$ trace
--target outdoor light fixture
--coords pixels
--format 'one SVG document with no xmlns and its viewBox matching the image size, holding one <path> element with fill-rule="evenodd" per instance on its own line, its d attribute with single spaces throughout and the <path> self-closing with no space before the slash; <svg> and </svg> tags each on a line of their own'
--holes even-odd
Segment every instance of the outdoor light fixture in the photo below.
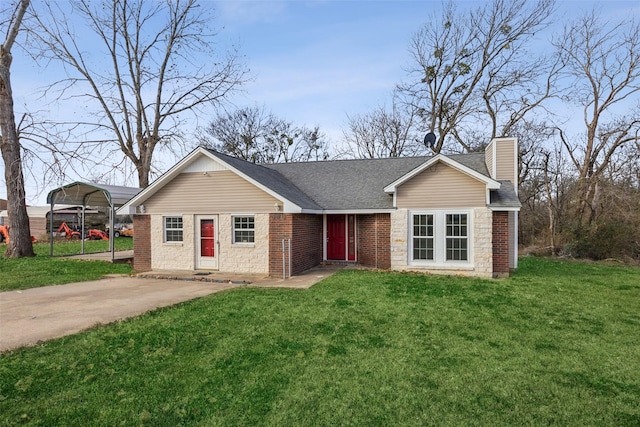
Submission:
<svg viewBox="0 0 640 427">
<path fill-rule="evenodd" d="M 276 212 L 280 212 L 281 207 L 277 202 L 275 203 L 274 204 L 274 209 L 275 207 Z"/>
</svg>

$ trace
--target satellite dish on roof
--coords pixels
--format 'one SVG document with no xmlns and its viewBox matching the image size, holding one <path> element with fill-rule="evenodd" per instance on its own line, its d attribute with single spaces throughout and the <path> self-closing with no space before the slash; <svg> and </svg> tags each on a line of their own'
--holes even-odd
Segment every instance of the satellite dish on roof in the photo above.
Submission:
<svg viewBox="0 0 640 427">
<path fill-rule="evenodd" d="M 435 133 L 431 132 L 430 132 L 426 134 L 424 138 L 424 145 L 432 149 L 434 148 L 436 141 L 436 137 Z"/>
</svg>

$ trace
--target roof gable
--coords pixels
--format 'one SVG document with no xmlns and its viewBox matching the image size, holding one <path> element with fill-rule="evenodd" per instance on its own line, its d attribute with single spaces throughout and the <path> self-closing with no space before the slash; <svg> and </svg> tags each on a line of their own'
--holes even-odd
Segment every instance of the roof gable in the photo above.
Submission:
<svg viewBox="0 0 640 427">
<path fill-rule="evenodd" d="M 142 205 L 148 199 L 159 191 L 181 173 L 186 172 L 203 172 L 221 170 L 229 170 L 241 177 L 272 196 L 283 201 L 283 212 L 300 212 L 303 208 L 312 209 L 320 209 L 317 205 L 276 172 L 261 166 L 230 156 L 225 155 L 202 147 L 198 147 L 175 165 L 159 178 L 120 208 L 117 213 L 123 214 L 131 212 L 134 207 Z"/>
<path fill-rule="evenodd" d="M 390 194 L 396 193 L 398 187 L 439 162 L 443 163 L 458 171 L 486 184 L 488 190 L 496 190 L 500 188 L 501 184 L 488 176 L 462 163 L 444 155 L 438 154 L 412 170 L 406 173 L 385 187 L 384 191 Z"/>
</svg>

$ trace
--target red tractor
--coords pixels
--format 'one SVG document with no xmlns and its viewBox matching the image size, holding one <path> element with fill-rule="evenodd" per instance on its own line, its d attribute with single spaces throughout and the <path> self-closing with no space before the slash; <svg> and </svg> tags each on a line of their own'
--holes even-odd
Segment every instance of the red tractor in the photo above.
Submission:
<svg viewBox="0 0 640 427">
<path fill-rule="evenodd" d="M 76 238 L 79 239 L 81 238 L 81 233 L 78 231 L 73 230 L 65 223 L 67 222 L 62 222 L 62 223 L 56 232 L 60 233 L 64 233 L 65 237 L 68 239 Z"/>
<path fill-rule="evenodd" d="M 107 233 L 103 231 L 95 229 L 90 229 L 87 231 L 86 238 L 87 238 L 91 240 L 109 240 L 109 237 Z"/>
<path fill-rule="evenodd" d="M 9 231 L 7 226 L 1 225 L 0 226 L 0 243 L 1 243 L 6 240 L 7 244 L 9 241 Z"/>
<path fill-rule="evenodd" d="M 9 228 L 8 226 L 0 225 L 0 243 L 4 242 L 9 243 Z M 31 235 L 31 239 L 33 243 L 37 241 L 35 237 Z"/>
<path fill-rule="evenodd" d="M 108 234 L 103 231 L 96 229 L 88 229 L 84 237 L 90 240 L 109 240 Z M 65 223 L 67 222 L 63 222 L 58 229 L 58 233 L 64 232 L 66 237 L 69 239 L 76 238 L 81 238 L 81 232 L 73 230 Z"/>
</svg>

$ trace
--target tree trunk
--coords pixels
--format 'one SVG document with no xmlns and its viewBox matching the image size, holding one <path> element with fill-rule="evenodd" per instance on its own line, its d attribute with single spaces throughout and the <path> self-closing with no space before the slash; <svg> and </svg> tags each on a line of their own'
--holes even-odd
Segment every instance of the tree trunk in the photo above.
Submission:
<svg viewBox="0 0 640 427">
<path fill-rule="evenodd" d="M 29 226 L 29 220 L 26 208 L 25 192 L 21 156 L 21 148 L 16 127 L 10 78 L 11 53 L 2 45 L 0 49 L 0 129 L 2 136 L 0 143 L 0 148 L 4 162 L 8 204 L 8 215 L 10 222 L 8 247 L 5 253 L 5 257 L 19 257 L 34 256 Z M 25 9 L 28 1 L 22 3 Z"/>
<path fill-rule="evenodd" d="M 5 166 L 5 177 L 8 203 L 7 208 L 10 222 L 8 247 L 5 253 L 5 257 L 17 257 L 34 256 L 33 248 L 30 234 L 29 221 L 26 206 L 23 170 L 22 172 L 21 150 L 15 125 L 15 120 L 13 110 L 13 102 L 11 92 L 8 68 L 1 64 L 0 69 L 0 126 L 2 133 L 2 141 L 0 146 Z"/>
</svg>

